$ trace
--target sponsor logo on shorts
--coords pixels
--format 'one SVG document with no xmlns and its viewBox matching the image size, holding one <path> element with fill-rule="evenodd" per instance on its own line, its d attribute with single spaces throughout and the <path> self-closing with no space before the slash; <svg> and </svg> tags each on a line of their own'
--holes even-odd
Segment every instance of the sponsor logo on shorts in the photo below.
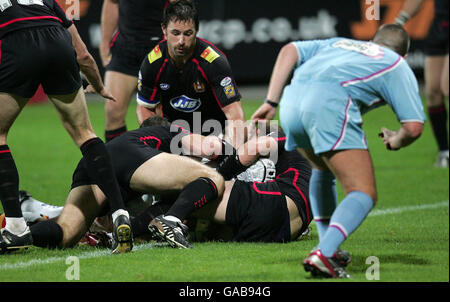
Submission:
<svg viewBox="0 0 450 302">
<path fill-rule="evenodd" d="M 174 98 L 170 101 L 171 106 L 175 109 L 182 112 L 192 112 L 198 109 L 201 105 L 201 101 L 198 99 L 193 99 L 188 97 L 184 95 Z"/>
</svg>

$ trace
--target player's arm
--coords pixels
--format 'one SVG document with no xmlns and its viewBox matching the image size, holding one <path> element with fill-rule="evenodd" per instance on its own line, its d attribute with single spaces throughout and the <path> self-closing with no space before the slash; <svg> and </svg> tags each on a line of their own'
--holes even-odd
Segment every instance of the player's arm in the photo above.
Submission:
<svg viewBox="0 0 450 302">
<path fill-rule="evenodd" d="M 94 91 L 98 93 L 107 99 L 115 101 L 115 99 L 106 89 L 104 85 L 96 62 L 92 56 L 89 52 L 86 46 L 82 40 L 75 26 L 76 25 L 71 25 L 68 30 L 72 37 L 72 43 L 77 55 L 77 60 L 80 67 L 81 72 L 84 74 Z"/>
<path fill-rule="evenodd" d="M 247 131 L 247 127 L 244 112 L 240 101 L 236 101 L 222 108 L 227 120 L 224 139 L 232 144 L 236 148 L 237 148 L 246 142 L 248 136 Z"/>
<path fill-rule="evenodd" d="M 222 154 L 224 141 L 217 137 L 212 135 L 208 136 L 203 136 L 199 134 L 192 134 L 181 137 L 181 143 L 183 154 L 193 156 L 210 159 L 211 160 L 215 159 Z"/>
<path fill-rule="evenodd" d="M 424 0 L 406 0 L 402 9 L 399 14 L 395 20 L 395 23 L 404 26 L 407 21 L 416 15 L 419 10 L 424 2 Z"/>
<path fill-rule="evenodd" d="M 109 62 L 111 58 L 110 51 L 110 44 L 116 31 L 117 31 L 119 15 L 119 7 L 118 0 L 104 0 L 103 4 L 101 16 L 101 41 L 99 51 L 100 49 L 100 55 L 102 60 L 103 66 L 106 66 Z"/>
<path fill-rule="evenodd" d="M 275 153 L 273 152 L 278 152 L 278 143 L 276 139 L 270 136 L 259 136 L 251 139 L 238 149 L 237 154 L 230 155 L 226 156 L 224 160 L 219 164 L 218 172 L 223 176 L 225 180 L 230 180 L 235 176 L 245 171 L 249 167 L 253 164 L 261 157 L 267 157 Z"/>
<path fill-rule="evenodd" d="M 282 48 L 279 53 L 272 72 L 268 90 L 266 97 L 266 100 L 252 116 L 251 120 L 270 120 L 274 118 L 283 90 L 294 68 L 299 60 L 299 54 L 295 45 L 291 43 L 289 43 Z"/>
</svg>

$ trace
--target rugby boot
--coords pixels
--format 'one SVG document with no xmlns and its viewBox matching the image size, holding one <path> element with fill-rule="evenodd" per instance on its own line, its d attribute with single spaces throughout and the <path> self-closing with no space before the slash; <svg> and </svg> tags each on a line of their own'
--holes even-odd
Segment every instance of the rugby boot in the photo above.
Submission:
<svg viewBox="0 0 450 302">
<path fill-rule="evenodd" d="M 315 249 L 307 256 L 303 262 L 303 265 L 306 272 L 311 272 L 314 277 L 337 278 L 351 278 L 351 276 L 346 272 L 344 268 L 331 258 L 325 257 L 319 249 Z"/>
<path fill-rule="evenodd" d="M 13 251 L 21 249 L 26 249 L 33 245 L 32 236 L 28 225 L 24 232 L 18 235 L 15 235 L 5 228 L 1 229 L 0 234 L 0 254 L 2 254 Z"/>
<path fill-rule="evenodd" d="M 119 215 L 113 223 L 113 239 L 111 251 L 114 254 L 131 252 L 133 245 L 133 237 L 130 220 L 126 215 Z"/>
<path fill-rule="evenodd" d="M 152 220 L 148 226 L 149 230 L 154 238 L 158 238 L 162 241 L 169 243 L 170 246 L 174 248 L 193 248 L 193 246 L 188 242 L 187 237 L 188 231 L 188 227 L 181 222 L 177 222 L 166 219 L 163 215 L 159 215 Z"/>
</svg>

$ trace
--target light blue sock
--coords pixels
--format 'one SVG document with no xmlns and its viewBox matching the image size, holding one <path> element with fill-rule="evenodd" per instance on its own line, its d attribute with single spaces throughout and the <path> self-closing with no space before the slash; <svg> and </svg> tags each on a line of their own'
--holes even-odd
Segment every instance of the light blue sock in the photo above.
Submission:
<svg viewBox="0 0 450 302">
<path fill-rule="evenodd" d="M 372 208 L 373 206 L 373 201 L 370 196 L 362 192 L 355 191 L 348 194 L 342 202 L 338 206 L 332 216 L 330 222 L 328 229 L 322 240 L 321 239 L 318 246 L 321 250 L 323 255 L 326 257 L 331 257 L 334 253 L 350 234 L 356 230 L 363 221 Z"/>
<path fill-rule="evenodd" d="M 320 241 L 326 233 L 332 215 L 337 205 L 336 177 L 329 171 L 325 171 L 314 169 L 313 168 L 310 180 L 309 188 L 310 202 L 315 223 L 318 231 L 319 239 Z"/>
</svg>

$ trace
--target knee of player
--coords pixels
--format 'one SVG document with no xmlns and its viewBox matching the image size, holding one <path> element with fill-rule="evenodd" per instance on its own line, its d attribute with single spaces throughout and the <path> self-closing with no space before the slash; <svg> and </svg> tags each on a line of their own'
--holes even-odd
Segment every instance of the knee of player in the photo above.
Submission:
<svg viewBox="0 0 450 302">
<path fill-rule="evenodd" d="M 215 171 L 216 170 L 209 169 L 208 170 L 206 173 L 207 175 L 205 176 L 213 181 L 217 189 L 218 195 L 219 196 L 221 196 L 223 193 L 225 186 L 225 181 L 222 175 Z"/>
<path fill-rule="evenodd" d="M 428 102 L 429 105 L 437 105 L 436 102 L 439 102 L 440 104 L 443 95 L 442 92 L 440 83 L 436 83 L 438 84 L 430 84 L 426 85 L 425 92 Z"/>
</svg>

